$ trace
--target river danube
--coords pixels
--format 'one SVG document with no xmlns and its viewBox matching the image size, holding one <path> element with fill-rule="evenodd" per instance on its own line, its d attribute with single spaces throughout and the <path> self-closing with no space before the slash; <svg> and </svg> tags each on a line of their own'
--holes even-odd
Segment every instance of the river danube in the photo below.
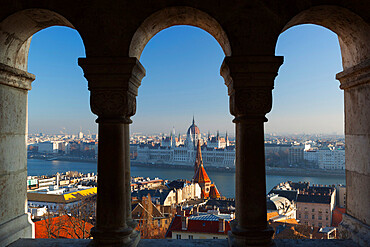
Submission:
<svg viewBox="0 0 370 247">
<path fill-rule="evenodd" d="M 58 172 L 63 173 L 67 171 L 77 171 L 83 173 L 97 173 L 97 166 L 95 163 L 79 162 L 58 161 L 36 160 L 31 158 L 28 162 L 28 176 L 45 175 L 51 175 Z M 133 166 L 131 168 L 131 176 L 140 176 L 153 178 L 157 177 L 163 179 L 173 180 L 178 179 L 184 179 L 191 180 L 194 174 L 193 170 L 189 169 L 176 169 L 143 167 Z M 322 177 L 291 175 L 287 176 L 277 175 L 266 175 L 266 192 L 270 191 L 275 185 L 281 182 L 288 181 L 298 182 L 301 181 L 307 181 L 313 184 L 322 184 L 326 185 L 339 184 L 345 184 L 345 177 Z M 208 174 L 213 183 L 215 183 L 222 196 L 231 197 L 235 197 L 235 174 L 233 173 L 211 171 L 207 171 Z"/>
</svg>

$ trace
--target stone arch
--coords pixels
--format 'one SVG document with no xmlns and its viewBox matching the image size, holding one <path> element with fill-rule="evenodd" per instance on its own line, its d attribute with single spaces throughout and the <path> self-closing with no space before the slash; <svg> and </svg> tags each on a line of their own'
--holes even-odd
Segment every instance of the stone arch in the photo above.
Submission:
<svg viewBox="0 0 370 247">
<path fill-rule="evenodd" d="M 212 17 L 206 13 L 194 8 L 188 7 L 181 6 L 177 7 L 169 7 L 156 12 L 146 19 L 135 32 L 131 41 L 129 49 L 129 56 L 139 59 L 146 45 L 153 36 L 162 30 L 175 25 L 188 25 L 198 27 L 211 34 L 218 42 L 222 48 L 226 56 L 231 56 L 231 46 L 228 38 L 225 32 L 219 23 Z"/>
<path fill-rule="evenodd" d="M 66 26 L 75 29 L 73 25 L 63 16 L 53 11 L 44 9 L 27 9 L 15 13 L 9 16 L 0 23 L 0 63 L 19 69 L 26 71 L 27 69 L 28 57 L 28 53 L 32 37 L 32 35 L 41 30 L 53 26 Z"/>
<path fill-rule="evenodd" d="M 358 15 L 345 8 L 334 6 L 324 5 L 310 8 L 301 12 L 292 18 L 285 26 L 282 31 L 283 32 L 291 27 L 302 24 L 316 24 L 327 28 L 337 34 L 341 48 L 342 62 L 344 70 L 367 60 L 370 58 L 370 26 Z"/>
</svg>

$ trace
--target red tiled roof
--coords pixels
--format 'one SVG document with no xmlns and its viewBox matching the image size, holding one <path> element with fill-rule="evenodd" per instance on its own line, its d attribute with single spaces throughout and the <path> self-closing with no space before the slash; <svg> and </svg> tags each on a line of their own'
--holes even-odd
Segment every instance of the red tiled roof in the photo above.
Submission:
<svg viewBox="0 0 370 247">
<path fill-rule="evenodd" d="M 333 210 L 332 217 L 332 226 L 337 227 L 338 227 L 339 224 L 342 220 L 343 215 L 346 211 L 345 208 L 341 208 L 337 207 Z"/>
<path fill-rule="evenodd" d="M 35 238 L 67 238 L 71 239 L 82 238 L 90 238 L 90 229 L 94 226 L 89 223 L 79 219 L 66 215 L 62 215 L 64 216 L 55 217 L 35 222 Z"/>
<path fill-rule="evenodd" d="M 201 165 L 198 169 L 195 175 L 194 176 L 194 182 L 198 183 L 202 183 L 211 182 L 210 178 L 209 178 L 207 173 L 206 172 L 204 167 L 202 163 Z"/>
<path fill-rule="evenodd" d="M 222 197 L 221 196 L 217 188 L 214 184 L 211 184 L 209 195 L 209 197 L 213 199 L 218 198 Z"/>
<path fill-rule="evenodd" d="M 203 233 L 215 234 L 226 235 L 228 231 L 232 230 L 229 224 L 229 221 L 225 220 L 225 230 L 221 232 L 219 230 L 219 221 L 201 220 L 194 220 L 188 219 L 188 226 L 186 230 L 182 230 L 182 223 L 181 219 L 182 217 L 178 215 L 176 215 L 171 224 L 166 234 L 166 238 L 171 238 L 172 236 L 172 232 L 175 231 L 179 232 L 180 231 L 184 232 Z"/>
</svg>

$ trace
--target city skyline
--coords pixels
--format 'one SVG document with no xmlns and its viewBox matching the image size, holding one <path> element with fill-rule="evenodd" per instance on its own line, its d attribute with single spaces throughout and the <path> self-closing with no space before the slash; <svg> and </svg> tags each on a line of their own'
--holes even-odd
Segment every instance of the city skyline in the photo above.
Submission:
<svg viewBox="0 0 370 247">
<path fill-rule="evenodd" d="M 234 134 L 233 116 L 229 114 L 227 89 L 222 78 L 219 74 L 219 69 L 224 57 L 221 47 L 212 36 L 200 29 L 187 26 L 167 28 L 152 38 L 147 45 L 140 60 L 148 73 L 142 82 L 137 99 L 137 114 L 132 118 L 131 133 L 139 132 L 144 134 L 159 133 L 169 133 L 174 125 L 177 133 L 184 134 L 189 126 L 193 115 L 202 133 L 215 132 Z M 339 45 L 336 35 L 327 29 L 312 25 L 305 25 L 287 30 L 279 38 L 276 49 L 276 55 L 284 55 L 284 62 L 275 81 L 273 110 L 266 117 L 270 120 L 265 126 L 266 133 L 299 133 L 316 134 L 320 133 L 343 134 L 343 93 L 339 88 L 339 82 L 335 80 L 335 73 L 342 71 Z M 41 31 L 33 36 L 29 58 L 29 72 L 36 74 L 36 80 L 29 94 L 29 133 L 54 133 L 79 131 L 97 133 L 96 118 L 91 112 L 89 106 L 89 94 L 82 70 L 77 64 L 77 58 L 85 56 L 83 43 L 78 33 L 70 28 L 54 27 Z"/>
</svg>

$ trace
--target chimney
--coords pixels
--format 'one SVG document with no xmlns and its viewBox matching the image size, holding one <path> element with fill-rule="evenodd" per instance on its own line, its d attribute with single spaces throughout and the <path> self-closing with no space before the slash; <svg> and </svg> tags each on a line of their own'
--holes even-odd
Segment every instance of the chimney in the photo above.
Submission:
<svg viewBox="0 0 370 247">
<path fill-rule="evenodd" d="M 198 213 L 198 208 L 199 207 L 195 206 L 193 208 L 193 215 L 197 215 Z"/>
<path fill-rule="evenodd" d="M 220 218 L 219 219 L 219 232 L 225 232 L 225 220 Z"/>
<path fill-rule="evenodd" d="M 182 216 L 181 220 L 182 222 L 182 230 L 187 230 L 188 226 L 188 217 Z"/>
</svg>

